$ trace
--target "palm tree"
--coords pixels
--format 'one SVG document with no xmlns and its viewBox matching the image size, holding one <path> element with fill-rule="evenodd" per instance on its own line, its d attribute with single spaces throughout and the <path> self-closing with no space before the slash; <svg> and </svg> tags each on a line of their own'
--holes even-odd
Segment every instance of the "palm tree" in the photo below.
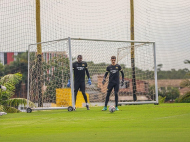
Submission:
<svg viewBox="0 0 190 142">
<path fill-rule="evenodd" d="M 15 60 L 11 62 L 11 63 L 4 66 L 4 73 L 5 71 L 4 75 L 8 74 L 12 74 L 20 72 L 22 75 L 22 81 L 17 84 L 16 87 L 15 94 L 20 95 L 18 96 L 22 95 L 23 97 L 27 97 L 25 96 L 27 95 L 22 92 L 26 92 L 27 88 L 28 66 L 28 52 L 24 52 L 24 53 L 19 54 L 15 56 L 14 55 Z M 21 88 L 21 86 L 25 86 L 25 88 Z"/>
<path fill-rule="evenodd" d="M 14 92 L 16 88 L 15 86 L 21 82 L 22 78 L 22 74 L 18 73 L 14 73 L 16 74 L 10 74 L 3 76 L 0 80 L 0 84 L 6 87 L 8 89 L 4 90 L 0 90 L 0 108 L 5 110 L 10 107 L 16 107 L 20 104 L 22 104 L 26 105 L 27 103 L 27 99 L 21 98 L 11 98 L 14 94 Z M 29 102 L 30 107 L 35 105 L 31 102 Z"/>
</svg>

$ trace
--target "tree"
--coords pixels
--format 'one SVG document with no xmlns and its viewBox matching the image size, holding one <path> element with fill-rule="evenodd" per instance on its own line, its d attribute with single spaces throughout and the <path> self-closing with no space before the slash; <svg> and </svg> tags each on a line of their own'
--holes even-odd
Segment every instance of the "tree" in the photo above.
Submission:
<svg viewBox="0 0 190 142">
<path fill-rule="evenodd" d="M 158 79 L 181 79 L 190 78 L 190 76 L 187 75 L 190 73 L 190 72 L 186 67 L 185 69 L 181 69 L 177 70 L 173 69 L 165 71 L 158 70 L 160 71 L 157 72 L 158 76 Z"/>
<path fill-rule="evenodd" d="M 180 87 L 184 88 L 185 87 L 189 87 L 190 89 L 190 81 L 187 79 L 183 80 L 180 84 Z"/>
<path fill-rule="evenodd" d="M 178 98 L 177 102 L 184 103 L 190 103 L 190 91 L 186 93 Z M 186 79 L 180 83 L 180 87 L 186 87 L 190 88 L 190 80 Z M 185 60 L 184 63 L 186 64 L 190 64 L 190 60 Z M 190 72 L 188 75 L 190 76 Z M 186 71 L 189 69 L 184 70 Z"/>
<path fill-rule="evenodd" d="M 190 103 L 190 91 L 185 94 L 179 97 L 177 100 L 178 103 Z"/>
<path fill-rule="evenodd" d="M 12 74 L 20 72 L 22 75 L 22 80 L 24 83 L 27 79 L 28 69 L 28 52 L 24 52 L 24 53 L 19 54 L 13 57 L 16 59 L 9 64 L 5 65 L 5 74 Z"/>
<path fill-rule="evenodd" d="M 167 87 L 169 88 L 161 90 L 158 91 L 158 95 L 162 97 L 165 97 L 165 101 L 173 101 L 177 98 L 179 97 L 180 93 L 178 88 L 171 87 Z"/>
<path fill-rule="evenodd" d="M 22 104 L 26 105 L 27 101 L 26 99 L 20 98 L 10 98 L 14 95 L 15 87 L 22 79 L 22 74 L 18 73 L 14 73 L 16 74 L 10 74 L 3 76 L 0 80 L 0 84 L 6 87 L 7 88 L 6 91 L 2 91 L 1 89 L 0 94 L 0 106 L 4 108 L 6 111 L 6 109 L 14 106 L 15 107 L 16 107 L 20 104 Z M 35 106 L 34 105 L 31 101 L 30 104 L 31 106 Z"/>
<path fill-rule="evenodd" d="M 185 60 L 184 63 L 186 64 L 190 64 L 190 60 Z"/>
<path fill-rule="evenodd" d="M 21 85 L 24 84 L 25 84 L 25 86 L 26 88 L 24 89 L 27 89 L 27 85 L 28 71 L 28 52 L 24 52 L 24 53 L 19 54 L 15 56 L 14 55 L 15 60 L 9 64 L 5 65 L 4 68 L 5 74 L 4 72 L 5 76 L 7 74 L 12 74 L 20 72 L 22 75 L 22 81 L 17 84 L 16 87 L 15 93 L 17 94 L 19 93 L 21 89 Z"/>
<path fill-rule="evenodd" d="M 0 77 L 4 75 L 4 68 L 3 64 L 0 63 Z"/>
<path fill-rule="evenodd" d="M 172 87 L 172 88 L 167 91 L 166 94 L 166 101 L 171 101 L 169 100 L 173 101 L 177 98 L 179 97 L 180 93 L 179 94 L 179 89 L 177 88 Z"/>
<path fill-rule="evenodd" d="M 163 66 L 163 64 L 158 64 L 157 67 L 157 71 L 161 71 L 161 69 Z"/>
</svg>

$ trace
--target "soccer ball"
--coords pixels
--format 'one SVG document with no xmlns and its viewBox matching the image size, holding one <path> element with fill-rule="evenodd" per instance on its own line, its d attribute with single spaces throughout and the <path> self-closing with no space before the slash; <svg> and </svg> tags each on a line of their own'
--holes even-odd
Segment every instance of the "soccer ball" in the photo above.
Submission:
<svg viewBox="0 0 190 142">
<path fill-rule="evenodd" d="M 110 106 L 109 109 L 109 111 L 112 113 L 116 111 L 114 110 L 116 110 L 114 106 Z"/>
<path fill-rule="evenodd" d="M 5 91 L 6 91 L 6 87 L 1 85 L 0 84 L 0 88 Z"/>
</svg>

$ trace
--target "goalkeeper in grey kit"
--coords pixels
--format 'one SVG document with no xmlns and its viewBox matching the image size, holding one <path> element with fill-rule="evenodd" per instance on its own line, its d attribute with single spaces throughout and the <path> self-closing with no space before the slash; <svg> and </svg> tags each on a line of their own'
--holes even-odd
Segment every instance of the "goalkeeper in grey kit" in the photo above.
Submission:
<svg viewBox="0 0 190 142">
<path fill-rule="evenodd" d="M 91 81 L 90 76 L 88 70 L 87 63 L 83 61 L 82 60 L 82 55 L 78 55 L 77 58 L 78 61 L 77 61 L 73 63 L 74 79 L 74 88 L 75 102 L 76 105 L 76 99 L 79 88 L 82 93 L 84 98 L 84 99 L 86 103 L 86 107 L 88 111 L 89 109 L 89 105 L 87 101 L 87 97 L 85 91 L 85 72 L 86 72 L 88 79 L 88 84 L 91 85 Z M 70 84 L 70 80 L 68 80 L 68 83 L 67 85 L 69 88 Z"/>
<path fill-rule="evenodd" d="M 118 99 L 119 83 L 119 72 L 121 72 L 122 77 L 121 86 L 125 85 L 124 84 L 124 74 L 120 65 L 115 63 L 116 61 L 116 57 L 114 56 L 111 57 L 111 62 L 112 64 L 107 67 L 106 72 L 103 79 L 102 84 L 104 85 L 106 81 L 106 78 L 109 72 L 109 81 L 107 89 L 107 94 L 105 102 L 105 105 L 103 109 L 101 110 L 103 111 L 107 110 L 107 106 L 111 92 L 114 87 L 115 99 L 115 106 L 116 110 L 120 110 L 118 108 Z"/>
</svg>

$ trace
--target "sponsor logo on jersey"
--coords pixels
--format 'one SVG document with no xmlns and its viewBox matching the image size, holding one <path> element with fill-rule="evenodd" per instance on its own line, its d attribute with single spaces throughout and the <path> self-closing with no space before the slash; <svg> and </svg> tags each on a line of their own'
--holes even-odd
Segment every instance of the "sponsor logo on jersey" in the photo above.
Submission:
<svg viewBox="0 0 190 142">
<path fill-rule="evenodd" d="M 118 67 L 115 68 L 118 69 Z"/>
<path fill-rule="evenodd" d="M 82 66 L 85 66 L 85 64 L 82 64 Z"/>
<path fill-rule="evenodd" d="M 85 68 L 83 67 L 77 67 L 77 70 L 83 70 Z"/>
<path fill-rule="evenodd" d="M 117 70 L 111 70 L 110 72 L 114 74 L 115 72 L 116 74 Z"/>
</svg>

